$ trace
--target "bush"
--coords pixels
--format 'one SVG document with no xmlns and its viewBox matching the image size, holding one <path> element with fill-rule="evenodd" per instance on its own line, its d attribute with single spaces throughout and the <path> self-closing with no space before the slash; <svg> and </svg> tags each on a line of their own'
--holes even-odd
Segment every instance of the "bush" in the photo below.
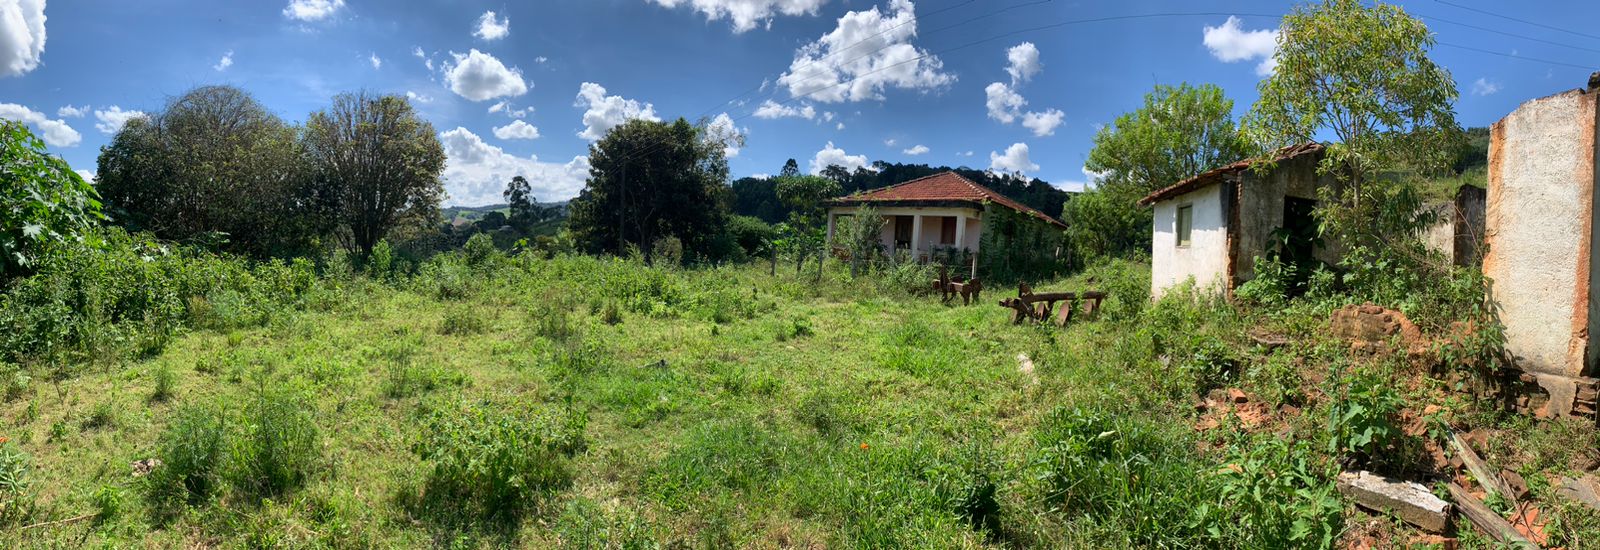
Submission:
<svg viewBox="0 0 1600 550">
<path fill-rule="evenodd" d="M 469 335 L 480 334 L 488 330 L 488 322 L 470 308 L 456 308 L 449 311 L 441 322 L 439 332 L 444 335 Z"/>
<path fill-rule="evenodd" d="M 177 376 L 170 364 L 163 363 L 155 370 L 154 375 L 153 388 L 150 400 L 159 402 L 168 400 L 172 396 Z"/>
<path fill-rule="evenodd" d="M 178 410 L 173 421 L 168 425 L 159 442 L 157 456 L 162 464 L 148 477 L 150 489 L 158 502 L 179 499 L 192 504 L 209 497 L 217 488 L 224 465 L 227 436 L 227 421 L 220 411 L 210 406 L 192 405 Z"/>
<path fill-rule="evenodd" d="M 97 189 L 82 179 L 62 158 L 48 153 L 44 143 L 21 122 L 0 119 L 0 173 L 5 175 L 4 184 L 0 186 L 0 282 L 22 274 L 36 265 L 41 254 L 54 244 L 70 241 L 103 217 Z"/>
<path fill-rule="evenodd" d="M 475 267 L 483 267 L 489 265 L 492 260 L 502 256 L 498 248 L 494 244 L 493 239 L 488 233 L 477 233 L 468 239 L 463 248 L 464 257 L 468 265 Z"/>
<path fill-rule="evenodd" d="M 394 251 L 387 240 L 378 240 L 367 260 L 367 276 L 377 280 L 390 280 L 395 274 L 395 262 Z"/>
<path fill-rule="evenodd" d="M 906 258 L 902 258 L 887 267 L 882 273 L 877 281 L 881 292 L 893 294 L 919 296 L 928 294 L 931 290 L 931 282 L 936 279 L 938 275 L 937 268 L 931 265 L 914 262 Z"/>
<path fill-rule="evenodd" d="M 538 335 L 556 342 L 563 342 L 577 334 L 578 330 L 569 317 L 572 311 L 577 305 L 576 300 L 560 289 L 546 289 L 537 303 L 530 306 L 529 311 L 534 320 L 535 331 Z"/>
<path fill-rule="evenodd" d="M 29 456 L 18 449 L 13 442 L 0 442 L 0 526 L 7 526 L 17 524 L 31 513 L 30 473 L 31 469 Z"/>
<path fill-rule="evenodd" d="M 275 496 L 300 486 L 323 458 L 319 431 L 315 418 L 315 406 L 306 397 L 291 390 L 275 388 L 261 390 L 247 406 L 240 426 L 242 430 L 232 454 L 235 467 L 233 473 L 235 486 L 251 494 L 264 497 Z"/>
<path fill-rule="evenodd" d="M 428 464 L 424 492 L 417 500 L 425 506 L 438 506 L 437 511 L 454 513 L 459 510 L 473 516 L 495 520 L 514 521 L 527 511 L 535 508 L 556 491 L 569 485 L 572 480 L 570 457 L 586 448 L 583 432 L 587 421 L 586 416 L 570 411 L 558 415 L 518 408 L 511 404 L 483 404 L 437 411 L 427 420 L 425 433 L 413 450 Z"/>
</svg>

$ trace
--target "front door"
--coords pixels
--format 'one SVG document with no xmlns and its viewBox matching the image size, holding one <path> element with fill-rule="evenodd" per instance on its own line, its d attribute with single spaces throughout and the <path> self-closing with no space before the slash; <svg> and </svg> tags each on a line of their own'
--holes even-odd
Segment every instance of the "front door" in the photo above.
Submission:
<svg viewBox="0 0 1600 550">
<path fill-rule="evenodd" d="M 1294 276 L 1291 293 L 1299 294 L 1304 288 L 1316 266 L 1315 249 L 1318 245 L 1317 224 L 1314 215 L 1316 200 L 1286 196 L 1284 200 L 1282 246 L 1280 259 L 1286 264 L 1293 266 Z"/>
<path fill-rule="evenodd" d="M 895 221 L 894 246 L 895 250 L 899 250 L 904 249 L 909 250 L 911 246 L 913 227 L 913 216 L 896 216 Z"/>
</svg>

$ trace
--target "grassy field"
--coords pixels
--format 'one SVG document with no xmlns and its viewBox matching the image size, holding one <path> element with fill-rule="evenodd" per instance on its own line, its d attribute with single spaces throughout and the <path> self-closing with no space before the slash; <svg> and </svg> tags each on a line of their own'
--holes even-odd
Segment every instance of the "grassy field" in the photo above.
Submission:
<svg viewBox="0 0 1600 550">
<path fill-rule="evenodd" d="M 1374 401 L 1396 415 L 1432 402 L 1452 407 L 1426 427 L 1493 425 L 1513 443 L 1490 454 L 1535 474 L 1570 470 L 1597 442 L 1592 425 L 1523 422 L 1455 398 L 1386 360 L 1359 365 L 1321 335 L 1322 320 L 1249 313 L 1181 296 L 1146 307 L 1147 274 L 1140 265 L 1112 264 L 1044 288 L 1110 288 L 1115 296 L 1101 318 L 1062 329 L 1009 325 L 995 289 L 974 306 L 950 306 L 905 291 L 928 273 L 910 268 L 859 280 L 833 269 L 821 280 L 750 266 L 690 270 L 653 268 L 619 259 L 451 254 L 406 277 L 326 276 L 281 312 L 245 317 L 223 300 L 190 300 L 194 326 L 154 353 L 86 362 L 64 377 L 39 370 L 6 393 L 3 435 L 30 457 L 28 495 L 0 510 L 31 526 L 0 531 L 7 547 L 472 547 L 669 548 L 1290 547 L 1350 543 L 1409 544 L 1413 533 L 1399 523 L 1358 514 L 1332 490 L 1332 474 L 1362 456 L 1407 449 L 1430 436 L 1355 414 L 1342 403 Z M 1548 483 L 1534 483 L 1554 542 L 1576 549 L 1600 544 L 1600 518 L 1577 507 L 1557 505 Z M 1197 398 L 1222 387 L 1244 387 L 1263 415 L 1197 413 Z M 1297 341 L 1276 353 L 1249 343 L 1248 331 L 1266 326 Z M 1395 432 L 1374 448 L 1357 440 L 1374 426 Z M 133 462 L 161 458 L 149 475 L 135 475 Z M 1392 470 L 1415 471 L 1415 460 L 1390 459 Z M 1469 548 L 1486 541 L 1463 532 Z"/>
</svg>

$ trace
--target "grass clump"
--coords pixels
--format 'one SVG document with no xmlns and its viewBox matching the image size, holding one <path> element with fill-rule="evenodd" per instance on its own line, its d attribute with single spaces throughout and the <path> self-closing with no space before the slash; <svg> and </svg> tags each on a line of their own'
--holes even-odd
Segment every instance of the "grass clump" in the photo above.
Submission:
<svg viewBox="0 0 1600 550">
<path fill-rule="evenodd" d="M 156 402 L 163 402 L 169 400 L 173 394 L 177 381 L 177 376 L 170 364 L 163 363 L 154 371 L 153 387 L 150 400 Z"/>
<path fill-rule="evenodd" d="M 261 497 L 272 497 L 301 486 L 322 458 L 319 428 L 315 420 L 315 407 L 306 396 L 292 390 L 282 389 L 268 389 L 260 391 L 245 409 L 245 417 L 239 426 L 241 430 L 232 452 L 234 485 L 245 493 Z"/>
<path fill-rule="evenodd" d="M 159 440 L 157 457 L 162 464 L 148 476 L 148 486 L 155 501 L 169 504 L 178 503 L 196 504 L 212 496 L 219 487 L 227 451 L 227 420 L 217 407 L 210 405 L 188 405 L 179 409 Z"/>
<path fill-rule="evenodd" d="M 536 509 L 555 492 L 570 485 L 573 478 L 571 456 L 587 448 L 584 432 L 588 417 L 570 410 L 559 414 L 484 403 L 435 411 L 428 420 L 422 437 L 413 450 L 426 465 L 424 486 L 413 505 L 428 511 L 461 516 L 453 519 L 482 519 L 514 522 L 525 513 Z"/>
<path fill-rule="evenodd" d="M 441 322 L 439 332 L 444 335 L 463 336 L 480 334 L 488 331 L 488 321 L 473 310 L 468 308 L 451 309 Z"/>
<path fill-rule="evenodd" d="M 31 470 L 30 457 L 11 442 L 2 442 L 0 446 L 0 526 L 8 526 L 18 524 L 31 514 Z"/>
</svg>

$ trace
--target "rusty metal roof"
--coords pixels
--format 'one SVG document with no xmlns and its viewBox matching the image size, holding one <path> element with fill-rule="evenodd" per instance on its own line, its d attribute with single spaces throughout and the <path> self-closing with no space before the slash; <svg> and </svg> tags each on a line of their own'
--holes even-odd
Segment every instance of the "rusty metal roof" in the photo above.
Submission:
<svg viewBox="0 0 1600 550">
<path fill-rule="evenodd" d="M 1241 172 L 1262 159 L 1256 158 L 1249 158 L 1210 170 L 1156 191 L 1139 200 L 1139 204 L 1145 206 L 1176 196 L 1181 195 L 1222 180 L 1225 175 Z M 1315 142 L 1307 142 L 1281 148 L 1270 154 L 1270 162 L 1279 162 L 1301 156 L 1305 154 L 1318 153 L 1326 149 L 1322 144 Z"/>
<path fill-rule="evenodd" d="M 966 202 L 980 205 L 985 202 L 993 202 L 1065 229 L 1065 224 L 1045 214 L 968 179 L 952 171 L 947 171 L 881 188 L 863 191 L 828 201 L 832 205 L 856 205 L 874 203 L 933 203 Z"/>
</svg>

